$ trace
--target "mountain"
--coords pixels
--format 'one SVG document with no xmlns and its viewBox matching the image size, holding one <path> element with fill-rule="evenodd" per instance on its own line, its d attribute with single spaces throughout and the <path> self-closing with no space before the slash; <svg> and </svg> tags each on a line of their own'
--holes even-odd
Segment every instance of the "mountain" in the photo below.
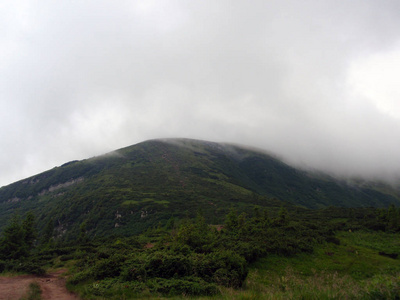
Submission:
<svg viewBox="0 0 400 300">
<path fill-rule="evenodd" d="M 232 206 L 241 211 L 253 211 L 255 206 L 267 207 L 272 211 L 276 211 L 282 206 L 300 206 L 306 208 L 321 208 L 329 206 L 358 207 L 384 207 L 392 203 L 400 205 L 400 191 L 384 184 L 368 183 L 358 183 L 350 184 L 325 175 L 319 175 L 294 168 L 286 164 L 277 158 L 260 151 L 241 146 L 186 139 L 164 139 L 147 141 L 100 156 L 80 161 L 73 161 L 45 172 L 7 186 L 0 189 L 0 231 L 15 211 L 21 215 L 30 210 L 37 216 L 38 226 L 41 231 L 48 222 L 53 222 L 58 236 L 69 240 L 77 236 L 80 225 L 84 224 L 89 235 L 94 236 L 117 234 L 127 235 L 141 232 L 152 226 L 165 223 L 171 218 L 190 217 L 201 211 L 206 217 L 208 222 L 215 224 L 221 223 L 224 216 Z"/>
</svg>

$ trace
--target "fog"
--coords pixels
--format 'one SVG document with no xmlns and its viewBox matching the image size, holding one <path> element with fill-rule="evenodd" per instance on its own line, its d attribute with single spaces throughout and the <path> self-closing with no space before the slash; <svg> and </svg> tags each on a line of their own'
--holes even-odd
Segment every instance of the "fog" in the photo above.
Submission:
<svg viewBox="0 0 400 300">
<path fill-rule="evenodd" d="M 5 0 L 0 5 L 0 148 L 0 186 L 38 173 L 71 160 L 87 158 L 153 138 L 183 137 L 240 144 L 263 149 L 275 153 L 294 165 L 329 172 L 336 175 L 392 179 L 400 174 L 400 2 L 363 0 L 341 1 L 156 1 L 61 1 Z"/>
</svg>

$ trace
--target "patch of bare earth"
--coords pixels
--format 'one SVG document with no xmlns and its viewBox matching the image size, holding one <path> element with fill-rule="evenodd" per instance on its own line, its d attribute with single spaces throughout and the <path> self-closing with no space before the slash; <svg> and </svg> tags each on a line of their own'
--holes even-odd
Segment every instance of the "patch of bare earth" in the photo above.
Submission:
<svg viewBox="0 0 400 300">
<path fill-rule="evenodd" d="M 42 292 L 42 299 L 47 300 L 78 300 L 79 298 L 75 295 L 67 290 L 65 284 L 65 278 L 61 276 L 66 270 L 59 270 L 59 271 L 47 274 L 43 276 L 28 275 L 24 275 L 12 277 L 0 277 L 0 300 L 17 300 L 27 294 L 29 285 L 32 282 L 36 282 L 40 285 Z"/>
</svg>

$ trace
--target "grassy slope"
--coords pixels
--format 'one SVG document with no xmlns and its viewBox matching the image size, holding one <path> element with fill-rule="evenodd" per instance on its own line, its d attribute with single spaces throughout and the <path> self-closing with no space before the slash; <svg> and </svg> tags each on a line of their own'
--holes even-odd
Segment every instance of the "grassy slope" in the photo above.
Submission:
<svg viewBox="0 0 400 300">
<path fill-rule="evenodd" d="M 355 232 L 343 232 L 338 235 L 341 241 L 340 245 L 328 243 L 318 246 L 313 254 L 303 254 L 290 258 L 273 255 L 260 260 L 253 265 L 246 282 L 247 290 L 240 292 L 235 296 L 239 298 L 248 296 L 253 299 L 313 299 L 354 298 L 389 299 L 395 292 L 399 293 L 400 283 L 400 261 L 379 255 L 380 250 L 389 253 L 400 252 L 399 234 Z"/>
</svg>

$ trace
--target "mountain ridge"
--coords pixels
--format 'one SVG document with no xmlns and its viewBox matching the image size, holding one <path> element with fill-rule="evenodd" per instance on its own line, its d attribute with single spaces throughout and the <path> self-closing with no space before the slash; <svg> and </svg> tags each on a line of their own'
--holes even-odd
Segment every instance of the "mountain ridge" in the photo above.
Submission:
<svg viewBox="0 0 400 300">
<path fill-rule="evenodd" d="M 138 233 L 159 223 L 164 223 L 171 218 L 182 218 L 192 216 L 201 211 L 206 215 L 209 222 L 217 224 L 231 207 L 250 213 L 255 206 L 265 207 L 273 211 L 282 206 L 298 206 L 306 208 L 322 208 L 330 206 L 361 207 L 371 206 L 384 207 L 393 203 L 399 205 L 400 193 L 384 184 L 378 190 L 375 186 L 350 185 L 344 181 L 294 168 L 278 158 L 259 149 L 231 144 L 179 138 L 150 140 L 87 159 L 68 162 L 60 166 L 0 188 L 0 229 L 16 210 L 24 213 L 29 210 L 34 211 L 38 219 L 39 229 L 43 230 L 46 223 L 53 221 L 58 236 L 71 238 L 76 235 L 80 224 L 85 223 L 90 234 L 95 235 L 124 234 Z"/>
</svg>

